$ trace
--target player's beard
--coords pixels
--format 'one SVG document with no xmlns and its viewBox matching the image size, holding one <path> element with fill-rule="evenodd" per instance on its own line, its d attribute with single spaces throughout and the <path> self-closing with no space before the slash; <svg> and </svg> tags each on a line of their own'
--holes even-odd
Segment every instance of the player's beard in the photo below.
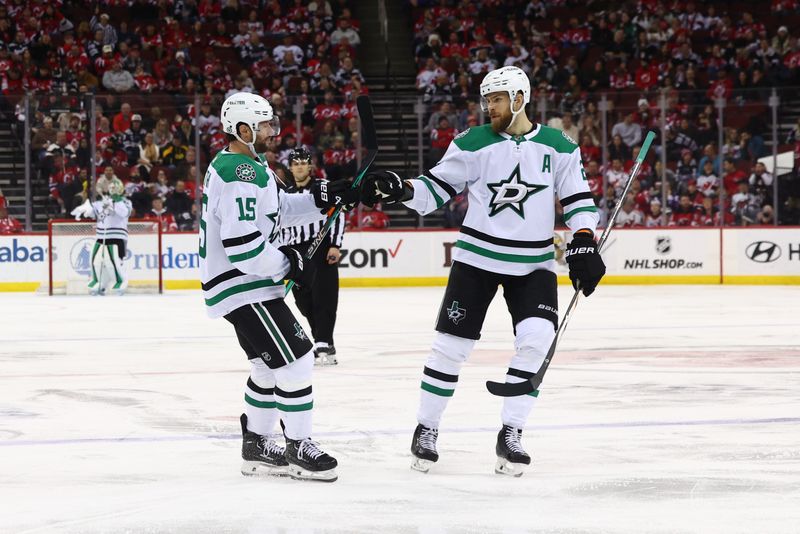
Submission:
<svg viewBox="0 0 800 534">
<path fill-rule="evenodd" d="M 262 154 L 267 151 L 267 139 L 263 140 L 264 141 L 258 139 L 254 141 L 253 146 L 257 153 Z"/>
<path fill-rule="evenodd" d="M 512 121 L 513 116 L 509 108 L 505 113 L 500 114 L 499 116 L 494 118 L 490 118 L 492 130 L 496 133 L 500 133 L 506 130 L 510 125 Z"/>
</svg>

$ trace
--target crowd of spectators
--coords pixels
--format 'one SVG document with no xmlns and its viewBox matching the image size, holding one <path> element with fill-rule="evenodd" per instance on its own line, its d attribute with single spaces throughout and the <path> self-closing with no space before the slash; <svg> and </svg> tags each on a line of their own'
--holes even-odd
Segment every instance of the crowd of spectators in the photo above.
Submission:
<svg viewBox="0 0 800 534">
<path fill-rule="evenodd" d="M 33 156 L 39 179 L 50 186 L 50 216 L 64 216 L 87 196 L 91 180 L 105 174 L 122 179 L 138 218 L 166 210 L 165 229 L 190 229 L 196 220 L 194 209 L 196 175 L 227 142 L 218 115 L 223 99 L 237 91 L 256 92 L 268 98 L 283 121 L 281 136 L 271 140 L 265 158 L 282 178 L 289 178 L 285 160 L 292 149 L 302 144 L 314 154 L 317 174 L 335 179 L 352 175 L 356 166 L 358 138 L 355 97 L 368 92 L 364 77 L 356 65 L 356 52 L 360 42 L 358 21 L 353 17 L 347 0 L 292 1 L 210 0 L 102 0 L 90 3 L 61 0 L 12 0 L 0 4 L 0 88 L 5 107 L 15 108 L 19 122 L 26 118 L 21 94 L 33 94 L 30 112 Z M 90 100 L 94 100 L 96 129 L 95 177 L 91 177 Z M 302 102 L 301 112 L 291 104 Z"/>
<path fill-rule="evenodd" d="M 768 99 L 772 87 L 800 86 L 799 2 L 774 0 L 757 6 L 739 2 L 669 0 L 620 1 L 607 11 L 598 3 L 567 0 L 410 0 L 414 22 L 414 51 L 418 67 L 417 90 L 433 111 L 425 131 L 431 135 L 428 164 L 435 163 L 454 134 L 484 122 L 476 97 L 481 79 L 493 68 L 512 65 L 522 68 L 530 77 L 537 120 L 544 107 L 548 125 L 561 129 L 579 144 L 591 189 L 605 218 L 617 203 L 646 131 L 660 132 L 661 96 L 665 102 L 667 165 L 645 165 L 634 193 L 624 201 L 620 222 L 629 226 L 740 224 L 773 224 L 772 176 L 757 159 L 772 153 L 766 145 Z M 781 222 L 792 224 L 800 188 L 796 176 L 782 194 Z M 718 146 L 717 99 L 725 100 L 724 145 Z M 607 144 L 604 148 L 599 107 L 604 96 L 608 107 Z M 800 138 L 784 140 L 800 159 Z M 449 224 L 457 226 L 461 221 L 448 213 Z"/>
</svg>

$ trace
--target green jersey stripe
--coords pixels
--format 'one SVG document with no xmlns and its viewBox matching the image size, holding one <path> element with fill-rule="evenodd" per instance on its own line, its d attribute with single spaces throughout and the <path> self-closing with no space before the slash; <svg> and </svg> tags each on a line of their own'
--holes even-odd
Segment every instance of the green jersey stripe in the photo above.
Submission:
<svg viewBox="0 0 800 534">
<path fill-rule="evenodd" d="M 250 405 L 259 408 L 276 408 L 278 404 L 274 401 L 260 401 L 253 398 L 246 394 L 245 395 L 245 402 Z"/>
<path fill-rule="evenodd" d="M 580 212 L 590 212 L 595 213 L 598 211 L 595 205 L 590 206 L 579 207 L 564 214 L 564 222 L 568 221 L 572 216 Z"/>
<path fill-rule="evenodd" d="M 281 403 L 277 403 L 277 407 L 280 411 L 287 412 L 292 412 L 307 411 L 313 409 L 313 401 L 304 404 L 296 405 L 289 405 Z"/>
<path fill-rule="evenodd" d="M 455 243 L 455 247 L 486 257 L 497 260 L 515 263 L 540 263 L 551 260 L 555 258 L 554 252 L 530 256 L 495 252 L 464 241 L 459 240 Z"/>
<path fill-rule="evenodd" d="M 454 393 L 454 390 L 450 390 L 437 387 L 429 384 L 423 381 L 421 384 L 421 389 L 436 395 L 444 397 L 452 397 Z"/>
<path fill-rule="evenodd" d="M 254 257 L 261 253 L 265 247 L 265 243 L 263 240 L 260 245 L 254 249 L 250 251 L 241 254 L 229 255 L 228 257 L 231 263 L 241 262 Z"/>
<path fill-rule="evenodd" d="M 206 306 L 213 306 L 230 296 L 249 291 L 258 289 L 283 285 L 283 281 L 277 282 L 270 279 L 265 279 L 232 286 L 224 290 L 212 297 L 205 299 Z"/>
<path fill-rule="evenodd" d="M 442 207 L 445 202 L 436 192 L 431 181 L 426 177 L 421 175 L 417 178 L 423 182 L 430 192 L 434 199 L 436 203 L 437 209 Z"/>
<path fill-rule="evenodd" d="M 281 334 L 278 328 L 272 320 L 266 309 L 259 303 L 254 303 L 252 306 L 260 316 L 264 324 L 269 331 L 271 336 L 282 353 L 287 363 L 290 363 L 296 359 L 292 357 L 292 351 Z"/>
</svg>

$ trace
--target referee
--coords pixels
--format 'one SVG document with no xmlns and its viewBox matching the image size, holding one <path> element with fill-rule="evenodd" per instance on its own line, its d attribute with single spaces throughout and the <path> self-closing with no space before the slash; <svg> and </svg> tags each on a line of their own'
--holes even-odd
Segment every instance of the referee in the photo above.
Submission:
<svg viewBox="0 0 800 534">
<path fill-rule="evenodd" d="M 308 321 L 314 341 L 315 364 L 320 365 L 337 365 L 337 360 L 333 337 L 338 305 L 339 282 L 338 265 L 341 255 L 340 251 L 345 229 L 344 213 L 342 212 L 334 222 L 329 233 L 306 268 L 309 282 L 302 286 L 294 285 L 292 291 L 298 308 Z M 310 194 L 312 163 L 312 156 L 305 148 L 299 147 L 291 151 L 288 159 L 289 167 L 294 183 L 282 184 L 287 192 Z M 281 240 L 284 245 L 289 245 L 305 255 L 313 240 L 324 225 L 327 218 L 326 214 L 321 214 L 319 220 L 309 224 L 281 228 Z"/>
</svg>

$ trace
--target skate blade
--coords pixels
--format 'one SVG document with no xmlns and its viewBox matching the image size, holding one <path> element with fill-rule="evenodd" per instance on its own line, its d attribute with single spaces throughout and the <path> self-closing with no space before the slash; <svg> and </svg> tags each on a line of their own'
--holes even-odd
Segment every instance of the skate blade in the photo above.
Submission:
<svg viewBox="0 0 800 534">
<path fill-rule="evenodd" d="M 515 477 L 521 477 L 526 471 L 529 466 L 526 464 L 511 462 L 504 458 L 498 457 L 495 467 L 495 473 L 497 474 Z"/>
<path fill-rule="evenodd" d="M 322 356 L 318 357 L 315 357 L 315 366 L 333 366 L 338 365 L 338 360 L 333 356 L 331 357 Z"/>
<path fill-rule="evenodd" d="M 335 469 L 331 469 L 323 471 L 311 471 L 295 465 L 290 464 L 288 467 L 288 474 L 295 480 L 327 482 L 333 482 L 339 479 Z"/>
<path fill-rule="evenodd" d="M 411 469 L 424 473 L 428 473 L 430 469 L 434 464 L 435 462 L 428 460 L 414 457 L 411 464 Z"/>
<path fill-rule="evenodd" d="M 243 461 L 241 468 L 241 473 L 246 476 L 271 476 L 284 477 L 289 476 L 288 466 L 276 466 L 256 461 Z"/>
</svg>

